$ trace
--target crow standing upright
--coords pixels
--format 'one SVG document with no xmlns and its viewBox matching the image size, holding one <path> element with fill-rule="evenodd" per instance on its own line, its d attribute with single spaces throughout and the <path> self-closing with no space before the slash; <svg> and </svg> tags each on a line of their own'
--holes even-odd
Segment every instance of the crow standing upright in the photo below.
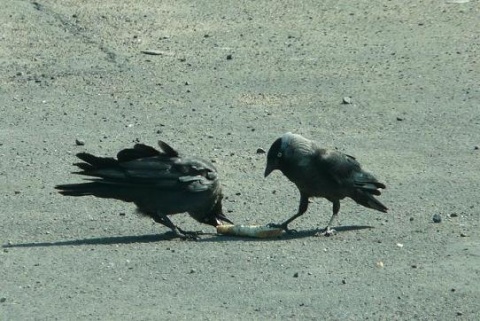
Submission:
<svg viewBox="0 0 480 321">
<path fill-rule="evenodd" d="M 270 148 L 267 155 L 267 163 L 264 175 L 266 177 L 274 170 L 278 169 L 291 181 L 296 185 L 300 192 L 300 203 L 297 213 L 281 224 L 270 224 L 273 226 L 282 228 L 288 232 L 288 224 L 306 212 L 310 197 L 324 197 L 333 203 L 333 214 L 323 233 L 328 236 L 335 232 L 331 227 L 340 209 L 340 200 L 349 197 L 359 204 L 383 212 L 387 212 L 387 208 L 373 196 L 382 194 L 380 190 L 387 187 L 378 181 L 373 175 L 363 170 L 355 158 L 337 151 L 332 151 L 320 148 L 316 143 L 301 136 L 289 132 L 277 139 Z"/>
<path fill-rule="evenodd" d="M 232 223 L 224 215 L 222 211 L 222 193 L 217 171 L 213 165 L 208 161 L 193 157 L 181 157 L 178 152 L 163 141 L 158 141 L 159 150 L 143 144 L 136 144 L 133 148 L 121 150 L 117 155 L 117 159 L 106 157 L 98 157 L 88 153 L 80 153 L 76 156 L 84 162 L 73 164 L 82 170 L 74 173 L 91 177 L 84 183 L 59 185 L 55 187 L 61 194 L 69 196 L 85 196 L 90 195 L 102 198 L 115 199 L 134 203 L 137 207 L 138 212 L 169 228 L 178 236 L 182 238 L 195 237 L 195 232 L 185 231 L 173 224 L 168 215 L 186 212 L 198 222 L 214 226 L 220 225 L 224 222 Z"/>
</svg>

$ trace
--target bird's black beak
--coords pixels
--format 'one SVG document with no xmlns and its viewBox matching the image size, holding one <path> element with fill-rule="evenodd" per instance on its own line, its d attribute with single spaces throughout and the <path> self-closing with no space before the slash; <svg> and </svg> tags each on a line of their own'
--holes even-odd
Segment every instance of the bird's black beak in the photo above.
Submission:
<svg viewBox="0 0 480 321">
<path fill-rule="evenodd" d="M 234 225 L 234 223 L 230 220 L 222 213 L 215 213 L 215 215 L 209 215 L 205 217 L 201 218 L 196 218 L 193 214 L 192 218 L 193 216 L 198 221 L 205 224 L 215 227 L 222 225 L 229 224 Z"/>
<path fill-rule="evenodd" d="M 220 225 L 224 225 L 226 223 L 234 225 L 234 223 L 226 217 L 223 213 L 221 200 L 223 196 L 222 195 L 215 205 L 212 211 L 203 221 L 203 223 L 216 227 Z"/>
<path fill-rule="evenodd" d="M 223 225 L 224 223 L 228 223 L 234 225 L 234 223 L 230 220 L 222 213 L 216 215 L 216 226 Z"/>
<path fill-rule="evenodd" d="M 275 167 L 268 163 L 267 164 L 264 174 L 264 177 L 267 177 L 275 168 Z"/>
</svg>

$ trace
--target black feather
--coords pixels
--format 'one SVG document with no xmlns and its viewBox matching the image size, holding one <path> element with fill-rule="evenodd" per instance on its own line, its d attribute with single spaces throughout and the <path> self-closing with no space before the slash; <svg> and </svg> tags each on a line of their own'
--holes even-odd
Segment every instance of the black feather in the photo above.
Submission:
<svg viewBox="0 0 480 321">
<path fill-rule="evenodd" d="M 152 147 L 142 144 L 137 144 L 131 149 L 125 149 L 121 151 L 117 154 L 117 158 L 119 162 L 127 162 L 138 159 L 145 158 L 153 157 L 161 155 L 161 153 Z"/>
<path fill-rule="evenodd" d="M 163 141 L 159 140 L 158 143 L 158 145 L 165 154 L 166 156 L 171 157 L 177 157 L 179 156 L 178 152 L 166 143 Z"/>
</svg>

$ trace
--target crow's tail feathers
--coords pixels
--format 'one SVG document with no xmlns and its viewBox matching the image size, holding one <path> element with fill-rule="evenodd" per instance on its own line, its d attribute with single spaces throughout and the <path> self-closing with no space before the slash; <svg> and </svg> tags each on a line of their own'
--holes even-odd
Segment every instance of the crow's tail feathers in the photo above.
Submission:
<svg viewBox="0 0 480 321">
<path fill-rule="evenodd" d="M 75 163 L 74 165 L 86 172 L 106 168 L 110 168 L 118 166 L 118 161 L 113 158 L 109 157 L 98 157 L 88 153 L 82 152 L 75 155 L 84 162 Z"/>
<path fill-rule="evenodd" d="M 95 195 L 104 190 L 101 184 L 94 182 L 90 182 L 88 183 L 72 184 L 68 184 L 58 185 L 54 188 L 58 190 L 60 194 L 68 196 L 78 196 Z"/>
<path fill-rule="evenodd" d="M 55 189 L 59 190 L 59 193 L 66 196 L 90 196 L 88 195 L 104 198 L 116 199 L 125 201 L 130 202 L 132 201 L 131 193 L 131 189 L 127 186 L 122 184 L 108 183 L 107 184 L 103 181 L 93 181 L 91 182 L 82 183 L 76 184 L 64 184 L 55 186 Z"/>
</svg>

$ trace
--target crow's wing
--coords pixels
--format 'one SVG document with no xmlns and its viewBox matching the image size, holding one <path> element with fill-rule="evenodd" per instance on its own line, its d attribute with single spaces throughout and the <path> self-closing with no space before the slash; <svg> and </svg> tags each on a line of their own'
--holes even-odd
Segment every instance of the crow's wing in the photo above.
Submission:
<svg viewBox="0 0 480 321">
<path fill-rule="evenodd" d="M 379 188 L 385 188 L 385 185 L 381 183 L 371 174 L 363 170 L 357 160 L 352 156 L 336 151 L 324 151 L 319 154 L 317 165 L 317 169 L 319 167 L 323 174 L 336 182 L 341 186 L 356 188 L 367 190 L 371 193 L 376 195 L 380 195 Z"/>
<path fill-rule="evenodd" d="M 212 185 L 217 183 L 218 178 L 216 170 L 211 163 L 197 158 L 181 158 L 175 150 L 165 143 L 160 141 L 161 151 L 157 150 L 152 147 L 137 143 L 132 149 L 125 149 L 119 152 L 116 159 L 112 158 L 99 157 L 86 153 L 80 153 L 76 156 L 85 162 L 74 164 L 82 170 L 76 174 L 93 177 L 89 179 L 91 183 L 60 185 L 56 187 L 66 195 L 94 195 L 100 197 L 114 198 L 133 202 L 141 190 L 149 193 L 167 191 L 171 194 L 177 192 L 201 192 L 209 189 Z"/>
<path fill-rule="evenodd" d="M 316 158 L 315 163 L 317 170 L 321 172 L 323 176 L 324 176 L 334 181 L 340 185 L 344 185 L 345 182 L 351 180 L 354 172 L 360 171 L 360 165 L 354 157 L 336 151 L 320 150 Z"/>
<path fill-rule="evenodd" d="M 95 177 L 94 181 L 101 183 L 123 185 L 131 185 L 133 189 L 135 185 L 150 186 L 156 189 L 182 190 L 187 189 L 194 192 L 207 189 L 209 185 L 213 184 L 217 178 L 216 170 L 207 163 L 201 160 L 192 158 L 172 158 L 160 156 L 141 158 L 122 162 L 118 161 L 112 166 L 91 169 L 76 173 L 87 176 Z M 104 158 L 99 162 L 104 163 Z"/>
</svg>

